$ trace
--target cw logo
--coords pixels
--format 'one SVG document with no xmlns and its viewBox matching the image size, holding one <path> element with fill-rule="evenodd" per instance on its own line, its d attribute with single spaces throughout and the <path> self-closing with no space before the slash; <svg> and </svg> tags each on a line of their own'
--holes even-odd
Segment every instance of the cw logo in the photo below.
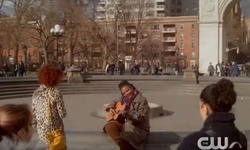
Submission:
<svg viewBox="0 0 250 150">
<path fill-rule="evenodd" d="M 229 145 L 228 138 L 229 137 L 225 137 L 224 140 L 224 145 L 222 145 L 222 139 L 221 137 L 217 137 L 217 145 L 215 145 L 215 141 L 214 137 L 210 137 L 210 140 L 209 137 L 202 137 L 198 140 L 197 144 L 200 149 L 205 149 L 209 150 L 213 149 L 211 150 L 216 150 L 221 149 L 219 150 L 231 149 L 236 145 L 238 145 L 241 149 L 242 147 L 240 143 L 235 141 L 236 142 L 234 142 Z M 210 142 L 209 146 L 208 144 L 205 145 L 207 146 L 202 145 L 204 142 L 208 143 Z"/>
</svg>

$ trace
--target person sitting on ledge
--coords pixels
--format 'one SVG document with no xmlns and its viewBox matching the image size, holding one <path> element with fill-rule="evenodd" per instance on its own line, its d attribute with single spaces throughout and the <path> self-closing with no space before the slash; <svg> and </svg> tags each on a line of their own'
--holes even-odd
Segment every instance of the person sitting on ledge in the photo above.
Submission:
<svg viewBox="0 0 250 150">
<path fill-rule="evenodd" d="M 179 145 L 178 150 L 190 150 L 213 149 L 231 149 L 229 148 L 240 150 L 247 150 L 247 140 L 245 136 L 238 130 L 234 123 L 235 119 L 234 114 L 230 112 L 234 103 L 235 105 L 237 95 L 234 89 L 234 85 L 231 80 L 226 79 L 222 79 L 216 83 L 206 86 L 202 91 L 200 95 L 200 113 L 201 117 L 204 122 L 203 128 L 199 131 L 191 134 L 183 139 L 182 143 Z"/>
<path fill-rule="evenodd" d="M 147 99 L 131 84 L 125 80 L 120 82 L 118 86 L 120 90 L 122 95 L 121 99 L 110 104 L 106 109 L 109 113 L 109 114 L 106 119 L 108 121 L 104 127 L 104 132 L 108 134 L 116 143 L 120 148 L 120 150 L 142 150 L 144 146 L 146 140 L 150 132 L 149 116 L 150 108 Z M 115 116 L 117 115 L 115 110 L 121 107 L 116 104 L 120 104 L 126 108 L 120 109 L 119 114 L 117 118 Z M 108 120 L 108 116 L 112 117 Z"/>
</svg>

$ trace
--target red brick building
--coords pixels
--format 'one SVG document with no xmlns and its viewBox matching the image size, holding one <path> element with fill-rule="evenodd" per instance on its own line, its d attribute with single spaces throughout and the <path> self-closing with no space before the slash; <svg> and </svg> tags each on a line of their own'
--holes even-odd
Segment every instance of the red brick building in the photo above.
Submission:
<svg viewBox="0 0 250 150">
<path fill-rule="evenodd" d="M 140 33 L 139 38 L 137 37 L 139 33 L 137 35 L 138 30 L 136 30 L 136 21 L 134 25 L 127 26 L 127 30 L 123 27 L 118 27 L 118 48 L 120 59 L 125 60 L 125 65 L 131 63 L 131 59 L 133 57 L 131 53 L 136 46 L 138 50 L 136 51 L 141 53 L 134 58 L 138 62 L 149 62 L 153 64 L 157 64 L 158 63 L 164 66 L 168 64 L 173 64 L 176 60 L 183 66 L 190 66 L 198 64 L 199 52 L 199 35 L 198 16 L 184 17 L 168 17 L 158 18 L 152 22 L 145 29 L 144 33 Z M 114 27 L 114 22 L 110 22 L 109 30 L 111 34 L 116 34 Z M 107 21 L 99 21 L 99 24 L 103 24 Z M 130 58 L 127 60 L 124 58 Z M 136 44 L 140 45 L 137 47 Z"/>
<path fill-rule="evenodd" d="M 199 32 L 198 17 L 194 16 L 196 17 L 172 17 L 162 18 L 158 20 L 155 21 L 153 27 L 150 28 L 154 30 L 154 33 L 152 34 L 152 38 L 157 37 L 158 37 L 159 47 L 160 48 L 156 49 L 155 48 L 156 56 L 160 56 L 154 60 L 159 61 L 161 61 L 165 63 L 171 63 L 174 61 L 178 60 L 181 65 L 190 66 L 197 64 L 198 64 L 199 52 Z"/>
</svg>

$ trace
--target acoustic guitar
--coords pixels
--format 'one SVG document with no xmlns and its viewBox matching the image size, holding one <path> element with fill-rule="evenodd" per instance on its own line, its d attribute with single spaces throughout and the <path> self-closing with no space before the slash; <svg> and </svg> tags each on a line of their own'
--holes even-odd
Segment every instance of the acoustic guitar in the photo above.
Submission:
<svg viewBox="0 0 250 150">
<path fill-rule="evenodd" d="M 125 119 L 124 118 L 120 113 L 120 111 L 122 111 L 126 109 L 126 105 L 124 103 L 122 106 L 121 102 L 117 102 L 115 105 L 115 109 L 113 110 L 115 110 L 115 114 L 113 115 L 112 116 L 109 112 L 107 116 L 106 115 L 106 120 L 107 122 L 111 120 L 117 120 L 117 121 L 121 119 Z"/>
</svg>

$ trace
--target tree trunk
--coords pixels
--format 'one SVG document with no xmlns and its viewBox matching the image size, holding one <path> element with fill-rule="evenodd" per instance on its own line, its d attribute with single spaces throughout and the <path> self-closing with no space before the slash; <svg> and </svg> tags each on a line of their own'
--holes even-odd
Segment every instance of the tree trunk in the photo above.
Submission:
<svg viewBox="0 0 250 150">
<path fill-rule="evenodd" d="M 70 46 L 69 53 L 69 60 L 70 66 L 72 66 L 74 62 L 73 48 L 71 47 Z"/>
<path fill-rule="evenodd" d="M 102 46 L 103 55 L 102 56 L 103 60 L 102 65 L 102 69 L 104 72 L 107 64 L 107 46 Z"/>
<path fill-rule="evenodd" d="M 18 60 L 18 54 L 19 48 L 19 44 L 16 45 L 15 54 L 15 61 L 17 64 Z"/>
<path fill-rule="evenodd" d="M 46 44 L 45 43 L 43 50 L 44 54 L 44 58 L 45 60 L 44 61 L 46 62 L 43 62 L 47 65 L 49 63 L 48 56 L 48 52 Z"/>
<path fill-rule="evenodd" d="M 102 70 L 105 71 L 107 63 L 107 61 L 108 60 L 104 59 L 102 65 L 103 63 L 102 68 Z"/>
<path fill-rule="evenodd" d="M 44 62 L 47 66 L 48 62 L 48 55 L 47 50 L 44 49 L 44 54 L 45 62 Z"/>
</svg>

